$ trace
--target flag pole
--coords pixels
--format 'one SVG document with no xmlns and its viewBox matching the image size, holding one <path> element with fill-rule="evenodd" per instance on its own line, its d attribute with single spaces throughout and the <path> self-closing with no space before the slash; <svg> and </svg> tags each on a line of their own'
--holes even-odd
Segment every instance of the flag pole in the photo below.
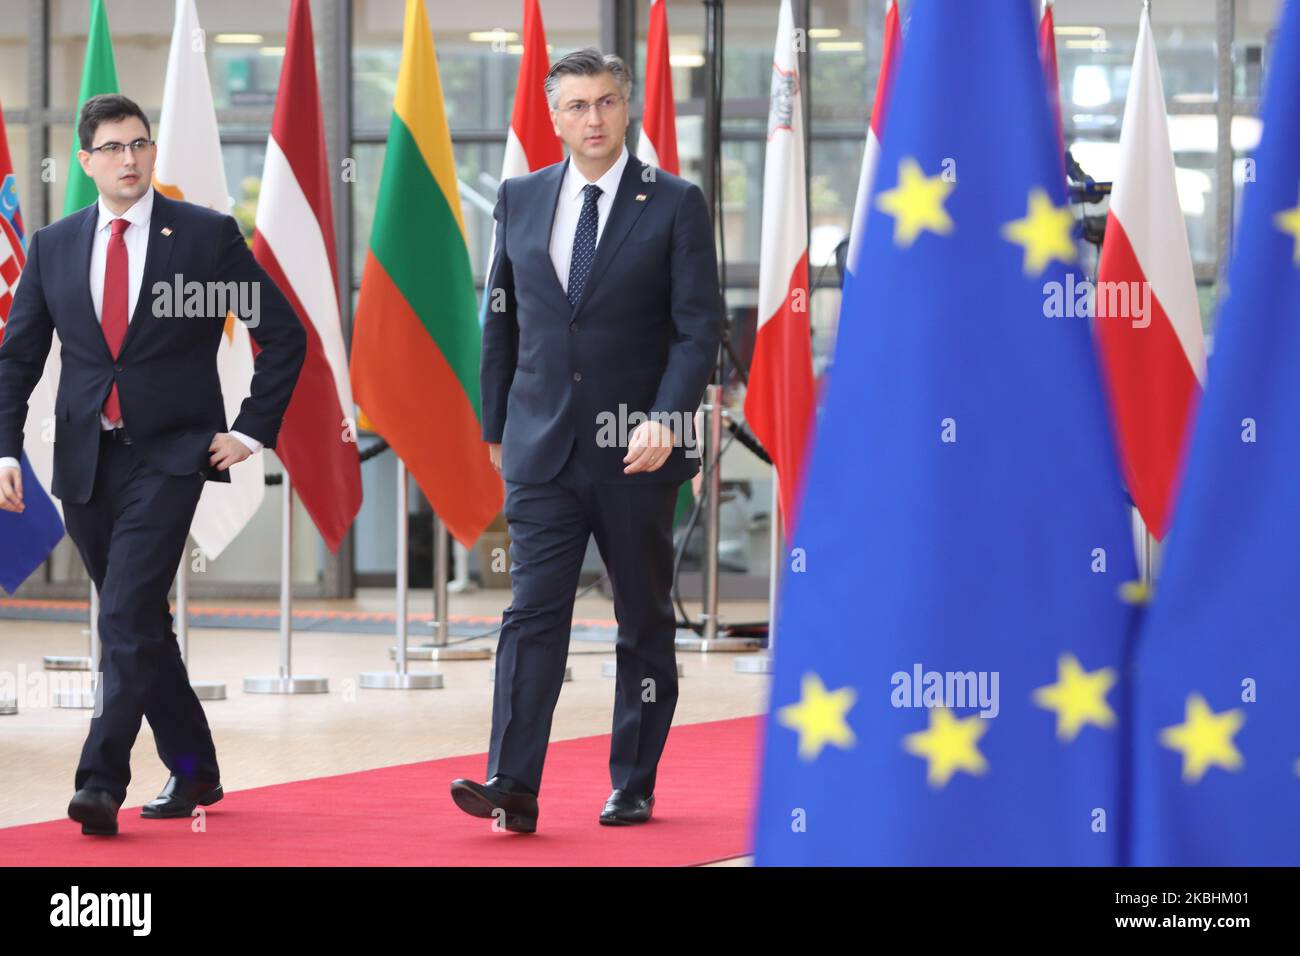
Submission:
<svg viewBox="0 0 1300 956">
<path fill-rule="evenodd" d="M 698 635 L 678 635 L 676 645 L 678 650 L 701 652 L 751 652 L 757 649 L 756 640 L 729 636 L 719 623 L 719 578 L 720 508 L 721 483 L 720 466 L 722 415 L 722 386 L 716 381 L 718 377 L 715 368 L 715 382 L 707 386 L 702 408 L 704 419 L 704 478 L 702 489 L 705 495 L 705 539 L 702 574 L 702 633 Z"/>
<path fill-rule="evenodd" d="M 443 677 L 440 673 L 412 673 L 408 669 L 409 543 L 408 471 L 400 456 L 397 460 L 396 495 L 396 606 L 395 610 L 396 642 L 394 657 L 396 663 L 394 671 L 366 672 L 360 675 L 359 686 L 368 689 L 440 689 L 444 686 Z"/>
<path fill-rule="evenodd" d="M 734 669 L 739 673 L 769 674 L 773 672 L 773 661 L 777 629 L 777 608 L 783 560 L 783 538 L 781 522 L 779 487 L 779 477 L 774 466 L 772 476 L 771 526 L 769 560 L 769 609 L 768 640 L 766 653 L 737 657 Z"/>
<path fill-rule="evenodd" d="M 188 555 L 183 554 L 178 569 L 176 580 L 176 600 L 175 631 L 182 663 L 188 676 L 189 671 L 188 664 Z M 190 679 L 190 685 L 199 700 L 223 700 L 227 698 L 225 682 L 216 681 L 197 681 Z"/>
<path fill-rule="evenodd" d="M 98 680 L 98 671 L 100 655 L 98 622 L 100 607 L 98 591 L 91 580 L 89 602 L 89 656 L 85 658 L 68 657 L 64 658 L 46 658 L 46 670 L 88 670 L 89 687 L 84 685 L 76 689 L 64 688 L 56 691 L 53 697 L 54 707 L 70 709 L 94 709 Z M 51 664 L 52 660 L 66 663 Z"/>
<path fill-rule="evenodd" d="M 446 525 L 435 512 L 433 516 L 433 573 L 432 588 L 434 603 L 434 616 L 428 623 L 433 629 L 433 636 L 431 641 L 409 649 L 408 654 L 411 659 L 437 661 L 460 660 L 483 660 L 491 658 L 492 652 L 486 647 L 467 648 L 450 646 L 450 623 L 448 573 L 448 559 L 450 536 Z"/>
<path fill-rule="evenodd" d="M 280 581 L 280 672 L 274 676 L 245 677 L 243 684 L 245 693 L 288 694 L 328 693 L 328 678 L 317 676 L 293 676 L 291 664 L 292 618 L 292 546 L 293 494 L 290 476 L 286 467 L 282 472 L 282 507 Z"/>
<path fill-rule="evenodd" d="M 1157 545 L 1155 537 L 1143 526 L 1143 544 L 1141 558 L 1141 578 L 1143 583 L 1149 587 L 1154 586 L 1156 558 L 1155 554 Z"/>
<path fill-rule="evenodd" d="M 97 637 L 97 593 L 91 580 L 89 598 L 89 625 L 87 630 L 88 644 L 88 651 L 85 656 L 75 655 L 45 655 L 43 659 L 44 669 L 62 671 L 78 670 L 89 671 L 93 669 L 93 662 Z"/>
</svg>

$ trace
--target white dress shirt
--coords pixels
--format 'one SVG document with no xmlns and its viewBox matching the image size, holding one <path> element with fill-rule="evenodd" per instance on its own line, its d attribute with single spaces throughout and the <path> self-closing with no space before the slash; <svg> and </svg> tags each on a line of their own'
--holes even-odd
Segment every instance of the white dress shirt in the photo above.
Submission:
<svg viewBox="0 0 1300 956">
<path fill-rule="evenodd" d="M 575 235 L 583 203 L 583 188 L 591 182 L 581 172 L 570 157 L 555 213 L 549 248 L 551 259 L 561 284 L 567 294 L 571 258 Z M 625 143 L 620 155 L 612 167 L 594 183 L 603 190 L 597 200 L 597 249 L 611 210 L 615 195 L 630 155 Z"/>
<path fill-rule="evenodd" d="M 111 237 L 111 222 L 118 218 L 125 219 L 132 224 L 122 233 L 128 256 L 128 324 L 134 315 L 141 289 L 147 252 L 154 197 L 154 191 L 151 185 L 142 197 L 120 216 L 108 209 L 101 196 L 97 202 L 98 218 L 92 244 L 89 274 L 89 284 L 96 319 L 102 324 L 102 307 L 108 243 Z M 229 432 L 255 454 L 262 449 L 262 443 L 241 433 Z M 101 430 L 107 431 L 123 425 L 122 421 L 112 422 L 101 413 Z M 19 467 L 19 462 L 12 458 L 0 458 L 0 468 Z"/>
</svg>

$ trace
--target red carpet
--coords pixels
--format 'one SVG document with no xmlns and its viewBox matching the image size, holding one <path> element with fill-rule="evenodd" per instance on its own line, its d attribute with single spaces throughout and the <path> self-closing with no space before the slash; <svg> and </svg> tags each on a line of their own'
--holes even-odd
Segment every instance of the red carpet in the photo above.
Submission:
<svg viewBox="0 0 1300 956">
<path fill-rule="evenodd" d="M 451 801 L 447 787 L 454 777 L 484 778 L 486 755 L 469 755 L 237 791 L 206 811 L 206 832 L 192 832 L 193 819 L 142 821 L 135 807 L 120 810 L 117 838 L 83 837 L 78 824 L 66 819 L 0 829 L 0 859 L 8 866 L 346 866 L 691 865 L 746 855 L 749 847 L 761 717 L 674 726 L 659 770 L 654 817 L 648 824 L 630 827 L 601 827 L 596 819 L 608 791 L 608 734 L 552 743 L 548 751 L 537 834 L 525 835 L 492 831 L 492 821 L 465 816 Z"/>
</svg>

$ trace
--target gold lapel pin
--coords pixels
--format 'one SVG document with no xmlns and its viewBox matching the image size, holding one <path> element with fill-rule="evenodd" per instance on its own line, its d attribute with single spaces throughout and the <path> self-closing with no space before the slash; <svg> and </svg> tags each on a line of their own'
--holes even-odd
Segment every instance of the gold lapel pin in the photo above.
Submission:
<svg viewBox="0 0 1300 956">
<path fill-rule="evenodd" d="M 169 237 L 172 233 L 171 227 L 163 227 L 161 230 L 161 234 L 165 237 Z"/>
<path fill-rule="evenodd" d="M 647 199 L 647 195 L 643 193 L 635 195 L 635 200 L 639 202 L 643 202 Z"/>
</svg>

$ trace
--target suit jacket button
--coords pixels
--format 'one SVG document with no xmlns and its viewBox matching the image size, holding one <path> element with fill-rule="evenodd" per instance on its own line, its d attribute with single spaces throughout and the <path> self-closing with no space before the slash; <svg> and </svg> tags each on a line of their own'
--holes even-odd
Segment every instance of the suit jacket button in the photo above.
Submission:
<svg viewBox="0 0 1300 956">
<path fill-rule="evenodd" d="M 577 332 L 578 328 L 576 321 L 569 324 L 569 330 L 572 332 Z"/>
<path fill-rule="evenodd" d="M 572 377 L 574 382 L 581 382 L 582 378 L 582 374 L 579 372 L 574 372 Z"/>
<path fill-rule="evenodd" d="M 120 372 L 124 371 L 124 367 L 120 364 L 118 364 L 114 366 L 115 371 Z"/>
</svg>

